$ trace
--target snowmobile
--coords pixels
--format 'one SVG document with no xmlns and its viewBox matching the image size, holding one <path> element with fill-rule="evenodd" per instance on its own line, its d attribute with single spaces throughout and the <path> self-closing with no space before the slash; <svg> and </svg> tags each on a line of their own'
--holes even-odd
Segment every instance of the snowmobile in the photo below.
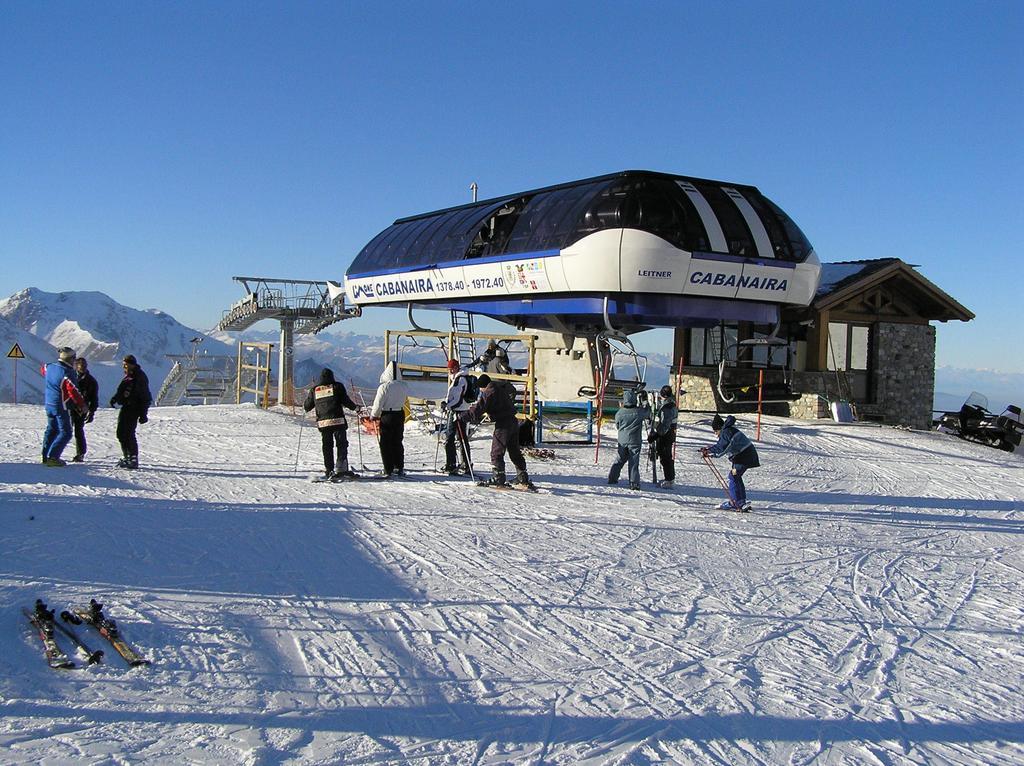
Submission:
<svg viewBox="0 0 1024 766">
<path fill-rule="evenodd" d="M 953 434 L 963 439 L 976 442 L 1011 452 L 1020 445 L 1024 431 L 1024 424 L 1020 407 L 1011 404 L 998 416 L 989 411 L 987 397 L 974 391 L 957 412 L 944 412 L 934 422 L 934 429 Z"/>
</svg>

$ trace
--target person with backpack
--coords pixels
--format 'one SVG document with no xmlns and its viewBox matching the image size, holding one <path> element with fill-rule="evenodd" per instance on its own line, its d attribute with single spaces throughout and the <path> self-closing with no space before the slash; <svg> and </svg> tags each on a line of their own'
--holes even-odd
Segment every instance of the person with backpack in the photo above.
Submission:
<svg viewBox="0 0 1024 766">
<path fill-rule="evenodd" d="M 470 447 L 465 423 L 459 420 L 459 415 L 467 411 L 472 403 L 477 400 L 479 393 L 478 379 L 467 370 L 463 370 L 458 360 L 452 359 L 448 361 L 449 383 L 445 401 L 441 405 L 447 416 L 445 435 L 445 464 L 442 470 L 449 475 L 461 475 L 469 473 Z M 458 458 L 455 456 L 458 448 Z"/>
<path fill-rule="evenodd" d="M 89 373 L 87 360 L 83 357 L 76 357 L 74 365 L 78 379 L 78 387 L 84 399 L 86 408 L 83 412 L 71 412 L 76 449 L 76 453 L 72 458 L 72 462 L 82 462 L 86 453 L 87 445 L 85 434 L 85 424 L 93 422 L 95 412 L 98 407 L 98 384 L 95 378 Z"/>
<path fill-rule="evenodd" d="M 737 428 L 735 417 L 730 415 L 723 420 L 717 412 L 712 421 L 712 428 L 719 440 L 713 446 L 700 448 L 703 456 L 717 457 L 725 454 L 730 458 L 732 465 L 728 480 L 728 489 L 731 499 L 720 504 L 718 508 L 722 510 L 738 510 L 749 511 L 751 507 L 747 500 L 745 485 L 742 478 L 746 471 L 760 466 L 757 451 L 750 439 Z"/>
<path fill-rule="evenodd" d="M 622 406 L 616 413 L 615 421 L 617 430 L 617 458 L 610 468 L 608 483 L 612 485 L 617 484 L 623 467 L 628 463 L 629 489 L 634 490 L 641 490 L 639 465 L 642 448 L 644 426 L 651 416 L 651 411 L 648 405 L 638 406 L 637 391 L 627 388 L 623 393 Z"/>
<path fill-rule="evenodd" d="M 78 386 L 77 374 L 72 366 L 76 357 L 76 352 L 68 347 L 63 347 L 58 350 L 58 361 L 43 366 L 41 371 L 45 377 L 44 408 L 47 419 L 47 426 L 44 433 L 42 448 L 42 463 L 49 467 L 63 467 L 67 464 L 61 457 L 62 452 L 72 437 L 72 427 L 71 412 L 81 412 L 87 406 Z"/>
<path fill-rule="evenodd" d="M 460 423 L 464 428 L 466 422 L 480 423 L 484 415 L 488 415 L 494 424 L 491 448 L 492 477 L 486 484 L 491 486 L 506 487 L 511 486 L 506 482 L 505 459 L 506 453 L 517 469 L 517 475 L 513 484 L 525 489 L 536 489 L 529 478 L 525 459 L 519 445 L 519 429 L 514 402 L 501 387 L 486 374 L 481 374 L 478 379 L 480 390 L 479 398 L 459 417 Z"/>
<path fill-rule="evenodd" d="M 118 467 L 138 469 L 138 445 L 136 435 L 137 425 L 148 423 L 148 410 L 152 403 L 152 398 L 147 375 L 138 364 L 136 357 L 130 354 L 123 358 L 124 376 L 110 402 L 111 407 L 121 407 L 118 417 L 116 435 L 122 449 L 123 457 L 117 463 Z"/>
<path fill-rule="evenodd" d="M 678 411 L 674 395 L 670 386 L 666 385 L 660 389 L 657 409 L 653 416 L 653 421 L 649 439 L 654 454 L 662 466 L 663 478 L 658 485 L 663 488 L 671 488 L 674 483 L 675 471 L 674 466 L 673 449 L 676 439 Z"/>
<path fill-rule="evenodd" d="M 310 389 L 304 401 L 303 407 L 306 412 L 315 410 L 317 424 L 322 440 L 322 451 L 325 470 L 324 478 L 333 481 L 341 481 L 359 479 L 358 475 L 350 469 L 347 454 L 348 450 L 346 408 L 354 411 L 358 409 L 358 405 L 352 401 L 343 385 L 336 381 L 332 369 L 324 368 L 321 373 L 318 385 Z"/>
<path fill-rule="evenodd" d="M 381 476 L 385 478 L 395 475 L 404 476 L 404 447 L 403 443 L 406 401 L 408 397 L 408 384 L 400 378 L 396 361 L 388 361 L 380 377 L 380 381 L 370 413 L 371 417 L 379 421 L 379 444 L 383 466 Z"/>
</svg>

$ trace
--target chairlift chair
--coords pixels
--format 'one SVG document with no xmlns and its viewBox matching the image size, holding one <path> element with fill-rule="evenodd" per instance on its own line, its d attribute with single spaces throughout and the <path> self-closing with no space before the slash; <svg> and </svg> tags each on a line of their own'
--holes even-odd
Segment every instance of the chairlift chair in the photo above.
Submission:
<svg viewBox="0 0 1024 766">
<path fill-rule="evenodd" d="M 603 399 L 610 386 L 622 392 L 629 389 L 643 389 L 646 384 L 647 357 L 637 351 L 628 336 L 624 333 L 612 329 L 598 333 L 594 341 L 596 350 L 597 364 L 595 372 L 595 386 L 581 386 L 577 393 L 578 396 L 591 399 Z M 625 357 L 633 366 L 636 379 L 619 378 L 615 377 L 616 359 Z"/>
<path fill-rule="evenodd" d="M 727 382 L 726 361 L 729 355 L 728 350 L 719 363 L 717 388 L 719 395 L 723 401 L 730 404 L 787 403 L 799 400 L 802 394 L 792 391 L 792 374 L 787 353 L 782 370 L 782 382 L 765 382 L 763 387 L 756 382 L 747 383 Z M 736 358 L 739 363 L 742 350 L 751 350 L 756 347 L 767 347 L 766 369 L 770 367 L 773 354 L 779 348 L 786 349 L 790 341 L 777 337 L 774 333 L 769 336 L 744 340 L 732 345 L 728 349 L 736 349 Z"/>
</svg>

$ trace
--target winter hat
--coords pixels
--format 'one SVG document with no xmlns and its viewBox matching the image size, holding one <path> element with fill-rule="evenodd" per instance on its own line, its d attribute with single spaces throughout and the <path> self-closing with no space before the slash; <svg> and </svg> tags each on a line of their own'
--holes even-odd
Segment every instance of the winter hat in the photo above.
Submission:
<svg viewBox="0 0 1024 766">
<path fill-rule="evenodd" d="M 447 364 L 447 368 L 450 373 L 454 373 L 460 371 L 460 365 L 459 361 L 455 359 L 450 359 Z"/>
<path fill-rule="evenodd" d="M 482 374 L 478 376 L 478 384 L 481 389 L 484 388 L 491 383 L 491 378 L 486 374 Z"/>
<path fill-rule="evenodd" d="M 624 407 L 637 407 L 637 394 L 635 390 L 627 389 L 623 393 L 622 403 Z"/>
<path fill-rule="evenodd" d="M 717 412 L 712 419 L 711 426 L 713 431 L 721 431 L 724 425 L 724 421 Z"/>
<path fill-rule="evenodd" d="M 328 368 L 324 368 L 320 375 L 320 385 L 326 385 L 331 384 L 335 382 L 335 378 L 332 370 Z"/>
<path fill-rule="evenodd" d="M 138 364 L 135 356 L 130 354 L 123 357 L 123 362 L 135 366 Z"/>
<path fill-rule="evenodd" d="M 660 396 L 666 399 L 670 399 L 674 396 L 671 387 L 668 385 L 663 385 L 660 390 Z"/>
<path fill-rule="evenodd" d="M 58 360 L 65 362 L 73 362 L 76 357 L 76 352 L 69 347 L 63 347 L 58 350 Z"/>
</svg>

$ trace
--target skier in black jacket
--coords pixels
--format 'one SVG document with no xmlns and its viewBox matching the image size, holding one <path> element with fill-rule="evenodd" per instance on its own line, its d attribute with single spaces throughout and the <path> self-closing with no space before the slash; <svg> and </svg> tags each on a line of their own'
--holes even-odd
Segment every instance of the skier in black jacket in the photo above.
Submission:
<svg viewBox="0 0 1024 766">
<path fill-rule="evenodd" d="M 88 371 L 87 360 L 83 357 L 77 357 L 74 364 L 78 377 L 78 387 L 85 401 L 87 408 L 87 412 L 83 413 L 72 411 L 71 415 L 74 432 L 76 452 L 72 459 L 73 462 L 82 462 L 87 450 L 84 424 L 93 422 L 95 412 L 98 406 L 98 384 L 96 380 Z"/>
<path fill-rule="evenodd" d="M 491 448 L 492 476 L 488 483 L 497 486 L 507 486 L 504 457 L 506 452 L 517 469 L 515 484 L 533 488 L 527 470 L 526 462 L 519 445 L 519 429 L 514 403 L 505 390 L 486 374 L 481 374 L 478 378 L 480 393 L 478 398 L 460 418 L 468 422 L 479 423 L 485 414 L 489 415 L 494 425 Z"/>
<path fill-rule="evenodd" d="M 325 368 L 321 373 L 319 384 L 308 392 L 304 402 L 304 409 L 307 413 L 315 408 L 317 423 L 322 439 L 322 447 L 325 470 L 325 478 L 336 481 L 360 478 L 350 469 L 347 457 L 348 444 L 347 439 L 347 422 L 344 409 L 357 410 L 358 406 L 349 396 L 341 383 L 336 382 L 332 370 Z"/>
<path fill-rule="evenodd" d="M 148 410 L 152 403 L 152 399 L 147 375 L 138 364 L 135 356 L 129 354 L 123 358 L 124 376 L 110 402 L 111 407 L 121 406 L 118 418 L 116 435 L 123 452 L 123 458 L 118 461 L 118 466 L 133 469 L 138 468 L 138 446 L 136 436 L 137 425 L 148 422 Z"/>
</svg>

